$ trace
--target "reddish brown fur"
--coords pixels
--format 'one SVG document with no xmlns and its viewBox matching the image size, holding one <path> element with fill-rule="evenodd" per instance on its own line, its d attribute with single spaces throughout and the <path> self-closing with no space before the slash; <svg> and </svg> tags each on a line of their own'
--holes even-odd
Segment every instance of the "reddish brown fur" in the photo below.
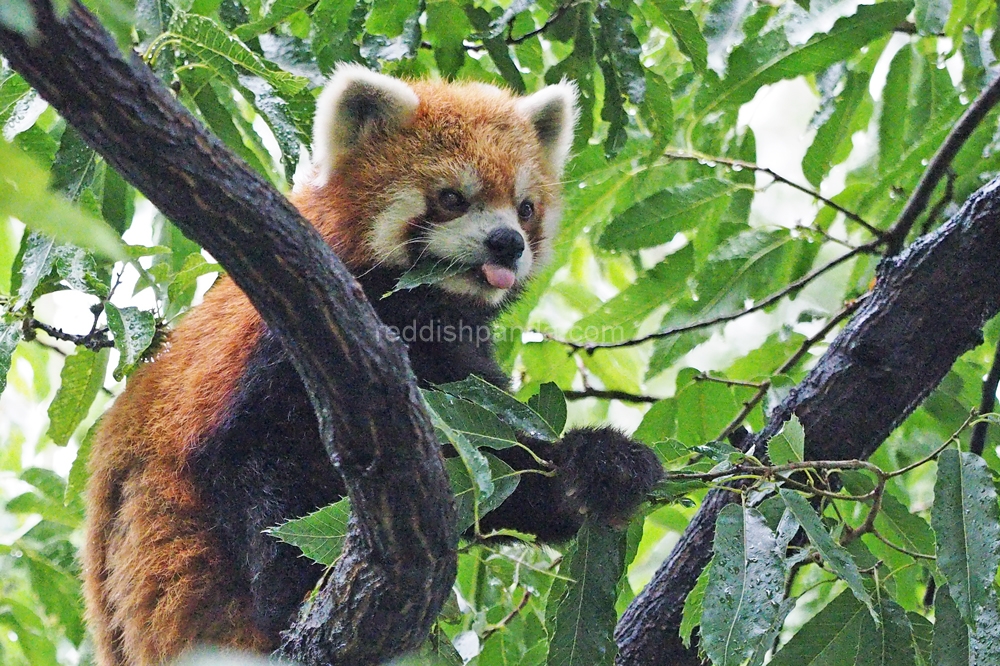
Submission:
<svg viewBox="0 0 1000 666">
<path fill-rule="evenodd" d="M 230 279 L 223 279 L 170 336 L 167 348 L 130 378 L 127 388 L 104 418 L 90 459 L 89 514 L 84 554 L 85 590 L 89 620 L 100 663 L 109 666 L 160 664 L 199 641 L 260 651 L 275 648 L 251 627 L 246 593 L 231 586 L 231 574 L 211 533 L 189 466 L 192 453 L 222 415 L 264 326 L 253 307 Z M 531 164 L 541 187 L 542 198 L 535 202 L 539 218 L 557 193 L 556 177 L 545 169 L 538 142 L 527 120 L 517 114 L 510 95 L 475 84 L 413 83 L 421 102 L 414 122 L 388 141 L 366 135 L 324 188 L 308 188 L 293 199 L 350 267 L 357 269 L 378 260 L 363 241 L 372 218 L 386 206 L 394 190 L 386 190 L 387 184 L 425 188 L 431 183 L 454 180 L 467 165 L 479 171 L 487 203 L 514 205 L 514 166 Z M 540 229 L 528 229 L 536 246 Z"/>
<path fill-rule="evenodd" d="M 344 160 L 334 178 L 322 188 L 308 188 L 292 198 L 305 217 L 313 223 L 352 270 L 371 265 L 379 260 L 364 241 L 374 211 L 382 211 L 391 203 L 392 197 L 401 188 L 429 189 L 430 184 L 455 183 L 464 169 L 474 167 L 482 181 L 485 202 L 492 205 L 514 206 L 515 168 L 526 164 L 538 180 L 542 197 L 536 203 L 536 220 L 543 218 L 546 207 L 559 194 L 556 176 L 545 169 L 538 142 L 528 121 L 515 111 L 515 99 L 505 92 L 477 83 L 447 85 L 434 82 L 412 82 L 412 87 L 421 100 L 414 121 L 386 141 L 367 136 Z M 539 225 L 533 223 L 527 230 L 534 245 L 541 241 Z"/>
</svg>

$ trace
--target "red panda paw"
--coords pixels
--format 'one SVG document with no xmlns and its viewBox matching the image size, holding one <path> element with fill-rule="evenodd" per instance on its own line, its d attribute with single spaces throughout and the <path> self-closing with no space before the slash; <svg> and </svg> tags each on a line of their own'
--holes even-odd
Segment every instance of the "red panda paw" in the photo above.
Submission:
<svg viewBox="0 0 1000 666">
<path fill-rule="evenodd" d="M 563 511 L 575 509 L 578 513 L 589 515 L 601 522 L 615 526 L 625 525 L 635 510 L 663 475 L 662 466 L 652 450 L 617 430 L 609 427 L 570 429 L 556 447 L 557 474 L 564 488 Z"/>
</svg>

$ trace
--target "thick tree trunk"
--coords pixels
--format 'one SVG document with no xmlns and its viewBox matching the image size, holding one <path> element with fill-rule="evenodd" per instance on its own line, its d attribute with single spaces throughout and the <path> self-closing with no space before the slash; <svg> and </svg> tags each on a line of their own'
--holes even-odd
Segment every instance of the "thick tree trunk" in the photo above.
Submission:
<svg viewBox="0 0 1000 666">
<path fill-rule="evenodd" d="M 878 269 L 875 289 L 810 373 L 773 412 L 765 429 L 746 443 L 758 450 L 794 412 L 804 426 L 808 458 L 816 460 L 866 459 L 920 403 L 944 377 L 959 356 L 982 342 L 982 325 L 1000 311 L 1000 273 L 997 269 L 997 249 L 1000 245 L 1000 178 L 975 193 L 954 218 L 935 232 L 919 239 L 901 255 L 884 260 Z M 695 651 L 683 648 L 678 633 L 684 599 L 710 558 L 716 516 L 735 494 L 718 490 L 709 494 L 666 562 L 621 618 L 616 633 L 620 665 L 699 665 Z"/>
<path fill-rule="evenodd" d="M 345 477 L 354 513 L 344 554 L 295 632 L 287 655 L 306 663 L 371 664 L 421 644 L 448 594 L 455 575 L 457 539 L 452 495 L 432 426 L 424 410 L 403 344 L 379 333 L 383 328 L 354 279 L 330 249 L 279 192 L 235 158 L 193 118 L 135 55 L 123 55 L 97 20 L 75 2 L 64 16 L 55 16 L 48 0 L 32 0 L 38 31 L 30 42 L 18 33 L 0 29 L 0 50 L 10 63 L 111 164 L 190 237 L 207 249 L 227 270 L 281 338 L 311 396 L 330 458 Z"/>
</svg>

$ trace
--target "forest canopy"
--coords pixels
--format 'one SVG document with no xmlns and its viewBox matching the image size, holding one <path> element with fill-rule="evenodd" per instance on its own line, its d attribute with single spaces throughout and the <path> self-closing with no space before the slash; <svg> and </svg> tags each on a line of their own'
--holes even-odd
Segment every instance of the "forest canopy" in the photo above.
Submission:
<svg viewBox="0 0 1000 666">
<path fill-rule="evenodd" d="M 462 529 L 456 583 L 416 663 L 591 665 L 654 662 L 629 649 L 637 634 L 663 632 L 638 617 L 658 592 L 648 584 L 670 553 L 686 552 L 692 532 L 707 536 L 698 568 L 677 604 L 660 616 L 672 650 L 722 664 L 1000 664 L 998 456 L 995 408 L 999 330 L 989 306 L 970 320 L 939 384 L 936 376 L 869 449 L 822 445 L 810 414 L 790 408 L 843 331 L 879 317 L 883 294 L 921 286 L 895 277 L 949 239 L 999 225 L 993 180 L 1000 172 L 998 8 L 991 0 L 848 1 L 654 0 L 547 1 L 137 0 L 89 0 L 84 3 L 245 165 L 286 193 L 309 146 L 316 95 L 338 62 L 357 62 L 394 76 L 479 80 L 527 93 L 567 78 L 579 86 L 581 115 L 564 185 L 564 214 L 552 261 L 492 331 L 501 362 L 516 378 L 512 396 L 472 380 L 423 393 L 438 435 L 461 455 L 446 461 Z M 4 59 L 0 64 L 0 409 L 0 654 L 4 664 L 89 664 L 76 554 L 85 507 L 86 461 L 94 425 L 136 368 L 152 359 L 169 331 L 224 269 L 113 169 Z M 513 491 L 519 476 L 489 451 L 516 444 L 513 427 L 555 440 L 567 425 L 611 422 L 653 447 L 669 473 L 632 522 L 618 531 L 588 526 L 566 547 L 538 546 L 526 535 L 508 532 L 502 545 L 479 530 L 478 520 Z M 270 532 L 327 565 L 340 554 L 351 508 L 346 500 L 309 516 L 293 516 Z M 30 41 L 37 30 L 34 1 L 9 0 L 0 7 L 0 28 Z M 693 518 L 710 491 L 734 482 L 706 528 Z M 961 304 L 995 283 L 968 278 L 945 295 Z M 865 352 L 868 366 L 902 355 L 905 349 Z"/>
</svg>

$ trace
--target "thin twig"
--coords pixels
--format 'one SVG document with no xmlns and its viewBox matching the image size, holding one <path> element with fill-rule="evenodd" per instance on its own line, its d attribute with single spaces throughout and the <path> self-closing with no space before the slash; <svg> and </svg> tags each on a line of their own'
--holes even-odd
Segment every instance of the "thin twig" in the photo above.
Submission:
<svg viewBox="0 0 1000 666">
<path fill-rule="evenodd" d="M 987 414 L 994 410 L 996 393 L 1000 379 L 1000 340 L 998 344 L 991 368 L 982 386 L 981 400 L 978 411 L 979 414 Z M 981 456 L 984 451 L 989 421 L 985 419 L 979 421 L 974 425 L 970 443 L 970 452 Z"/>
<path fill-rule="evenodd" d="M 532 596 L 531 592 L 526 588 L 522 588 L 524 591 L 524 595 L 518 606 L 513 609 L 503 618 L 499 622 L 487 626 L 484 630 L 480 638 L 480 644 L 485 643 L 488 638 L 498 631 L 502 629 L 522 611 L 530 600 Z"/>
<path fill-rule="evenodd" d="M 951 444 L 957 441 L 961 433 L 979 416 L 977 410 L 972 410 L 969 416 L 952 436 L 930 454 L 919 460 L 905 467 L 887 474 L 887 478 L 893 478 L 904 474 L 936 458 Z"/>
<path fill-rule="evenodd" d="M 635 394 L 624 391 L 614 390 L 604 390 L 588 388 L 586 389 L 577 391 L 573 390 L 563 392 L 567 400 L 579 400 L 591 398 L 639 403 L 655 403 L 662 399 L 654 396 Z"/>
<path fill-rule="evenodd" d="M 986 115 L 1000 100 L 1000 76 L 967 108 L 932 159 L 897 220 L 884 235 L 887 245 L 887 255 L 891 256 L 899 253 L 907 236 L 916 220 L 926 207 L 932 193 L 940 179 L 945 175 L 953 159 Z"/>
<path fill-rule="evenodd" d="M 578 1 L 576 2 L 571 2 L 561 5 L 554 10 L 546 20 L 543 25 L 516 38 L 509 34 L 505 42 L 509 45 L 515 45 L 520 44 L 533 37 L 544 32 L 563 16 L 566 12 L 582 3 Z M 510 24 L 511 31 L 513 28 L 513 20 Z"/>
<path fill-rule="evenodd" d="M 885 490 L 886 478 L 885 473 L 878 474 L 878 483 L 872 493 L 872 504 L 864 522 L 856 530 L 847 525 L 846 531 L 841 541 L 842 545 L 846 545 L 865 534 L 874 530 L 874 522 L 876 517 L 882 506 L 882 499 Z"/>
<path fill-rule="evenodd" d="M 843 239 L 837 238 L 825 230 L 818 226 L 811 226 L 800 223 L 795 225 L 792 229 L 797 231 L 814 234 L 819 236 L 826 241 L 838 244 L 850 250 L 856 250 L 857 246 Z"/>
<path fill-rule="evenodd" d="M 114 342 L 107 336 L 108 330 L 104 328 L 95 328 L 85 335 L 73 335 L 28 316 L 23 320 L 22 324 L 26 339 L 34 339 L 34 331 L 39 330 L 55 339 L 67 341 L 94 351 L 98 351 L 103 348 L 109 348 L 114 346 Z"/>
<path fill-rule="evenodd" d="M 693 381 L 704 381 L 713 382 L 735 387 L 743 387 L 759 389 L 765 384 L 759 382 L 754 382 L 715 377 L 710 375 L 705 372 L 701 372 L 693 377 Z"/>
<path fill-rule="evenodd" d="M 664 479 L 668 481 L 681 480 L 693 480 L 710 481 L 725 477 L 737 475 L 754 476 L 766 478 L 774 478 L 783 473 L 813 470 L 835 471 L 850 470 L 867 470 L 881 478 L 890 476 L 875 464 L 861 460 L 824 460 L 822 461 L 805 461 L 788 463 L 773 466 L 749 464 L 739 464 L 727 469 L 711 471 L 702 473 L 670 472 L 665 473 Z M 839 494 L 833 495 L 837 499 L 843 499 L 851 501 L 860 501 L 870 499 L 875 496 L 871 492 L 866 494 L 857 496 Z"/>
<path fill-rule="evenodd" d="M 850 303 L 832 317 L 822 329 L 802 343 L 798 350 L 791 356 L 775 371 L 775 375 L 785 374 L 795 366 L 814 345 L 821 341 L 841 322 L 857 310 L 869 295 L 865 294 Z M 745 402 L 743 408 L 726 427 L 720 435 L 719 439 L 725 438 L 739 427 L 757 405 L 766 395 L 771 385 L 770 380 L 762 383 L 755 394 Z"/>
<path fill-rule="evenodd" d="M 582 343 L 556 338 L 546 333 L 541 333 L 545 339 L 565 345 L 576 351 L 581 350 L 591 353 L 597 349 L 630 347 L 647 342 L 713 326 L 735 320 L 752 313 L 769 307 L 783 298 L 797 293 L 815 279 L 839 265 L 860 254 L 871 253 L 881 243 L 876 240 L 860 246 L 817 268 L 755 304 L 738 312 L 722 315 L 690 324 L 676 327 L 621 342 L 607 343 L 588 342 Z"/>
<path fill-rule="evenodd" d="M 693 151 L 680 151 L 668 149 L 662 154 L 666 157 L 681 160 L 718 163 L 731 167 L 743 168 L 769 175 L 774 181 L 782 183 L 808 195 L 827 206 L 841 213 L 847 218 L 860 225 L 878 239 L 882 239 L 885 232 L 873 226 L 856 213 L 845 208 L 831 199 L 823 196 L 815 190 L 797 183 L 779 174 L 768 167 L 737 159 L 713 156 Z"/>
</svg>

